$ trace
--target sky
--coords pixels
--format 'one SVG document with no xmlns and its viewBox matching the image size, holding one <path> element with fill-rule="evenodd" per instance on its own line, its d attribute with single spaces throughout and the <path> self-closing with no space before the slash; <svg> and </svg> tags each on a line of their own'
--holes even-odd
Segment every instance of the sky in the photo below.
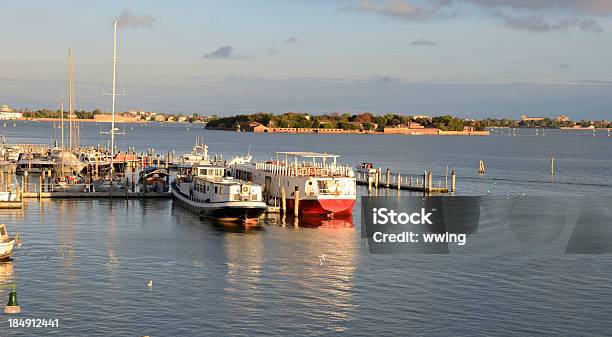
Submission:
<svg viewBox="0 0 612 337">
<path fill-rule="evenodd" d="M 58 108 L 63 91 L 67 92 L 66 74 L 68 48 L 72 48 L 77 108 L 84 109 L 100 108 L 109 112 L 112 99 L 102 93 L 111 91 L 112 67 L 112 19 L 119 21 L 117 89 L 126 95 L 117 98 L 117 110 L 138 109 L 171 113 L 225 114 L 294 111 L 314 113 L 343 112 L 357 113 L 364 112 L 438 115 L 447 113 L 466 118 L 501 117 L 518 118 L 522 113 L 554 117 L 564 113 L 575 119 L 612 119 L 612 0 L 254 0 L 194 1 L 14 1 L 2 3 L 3 27 L 0 33 L 0 103 L 19 109 Z"/>
</svg>

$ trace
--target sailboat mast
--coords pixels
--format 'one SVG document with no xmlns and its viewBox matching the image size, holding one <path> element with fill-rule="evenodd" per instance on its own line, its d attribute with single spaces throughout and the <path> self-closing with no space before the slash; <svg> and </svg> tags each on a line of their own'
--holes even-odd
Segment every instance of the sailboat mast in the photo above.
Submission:
<svg viewBox="0 0 612 337">
<path fill-rule="evenodd" d="M 61 147 L 60 158 L 61 176 L 64 177 L 64 167 L 63 163 L 64 143 L 64 89 L 62 89 L 61 104 Z"/>
<path fill-rule="evenodd" d="M 113 23 L 114 28 L 113 41 L 113 67 L 112 90 L 112 110 L 111 133 L 111 177 L 112 179 L 114 155 L 114 147 L 115 125 L 115 111 L 116 89 L 116 58 L 117 60 L 116 51 L 117 27 L 117 20 L 115 19 Z"/>
<path fill-rule="evenodd" d="M 68 56 L 68 66 L 69 88 L 69 146 L 72 151 L 73 145 L 73 127 L 72 123 L 73 107 L 73 85 L 72 70 L 73 72 L 72 63 L 72 57 L 71 50 L 69 47 Z"/>
</svg>

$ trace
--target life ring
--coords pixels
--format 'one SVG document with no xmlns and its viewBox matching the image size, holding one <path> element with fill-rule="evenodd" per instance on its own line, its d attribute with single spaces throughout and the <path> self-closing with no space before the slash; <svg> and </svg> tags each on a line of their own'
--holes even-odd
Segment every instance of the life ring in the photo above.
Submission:
<svg viewBox="0 0 612 337">
<path fill-rule="evenodd" d="M 247 193 L 249 190 L 248 186 L 243 186 L 242 188 L 242 192 L 245 193 Z"/>
</svg>

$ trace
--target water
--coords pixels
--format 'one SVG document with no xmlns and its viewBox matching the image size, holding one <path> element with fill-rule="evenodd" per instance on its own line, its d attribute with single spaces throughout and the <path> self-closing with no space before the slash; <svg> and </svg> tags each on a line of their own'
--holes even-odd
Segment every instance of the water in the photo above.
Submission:
<svg viewBox="0 0 612 337">
<path fill-rule="evenodd" d="M 327 221 L 315 228 L 276 225 L 275 218 L 249 229 L 199 219 L 169 200 L 45 200 L 41 203 L 29 202 L 24 212 L 2 211 L 0 217 L 11 233 L 19 232 L 24 243 L 12 263 L 13 272 L 7 275 L 8 267 L 0 270 L 0 283 L 16 285 L 23 318 L 60 318 L 60 328 L 10 329 L 5 321 L 0 324 L 0 335 L 18 336 L 55 333 L 59 335 L 219 335 L 288 334 L 333 335 L 337 333 L 371 335 L 520 335 L 554 333 L 573 335 L 604 335 L 611 331 L 612 257 L 577 255 L 511 257 L 417 255 L 413 256 L 371 255 L 359 238 L 360 206 L 356 205 L 352 221 Z M 517 136 L 499 135 L 488 137 L 414 137 L 390 136 L 253 134 L 203 130 L 203 126 L 167 125 L 126 126 L 126 137 L 118 136 L 118 146 L 134 146 L 141 151 L 153 146 L 161 154 L 173 148 L 179 153 L 189 151 L 197 136 L 203 136 L 212 153 L 223 153 L 224 157 L 246 152 L 251 143 L 254 157 L 265 160 L 278 150 L 326 151 L 340 154 L 342 162 L 356 164 L 367 160 L 380 167 L 418 174 L 427 168 L 442 176 L 447 166 L 458 171 L 458 187 L 461 194 L 610 195 L 611 139 L 603 132 L 588 135 L 546 130 L 546 136 L 536 136 L 534 130 L 520 130 Z M 12 142 L 48 143 L 53 136 L 52 123 L 19 122 L 0 130 Z M 96 144 L 104 140 L 99 134 L 100 125 L 83 123 L 82 144 Z M 555 155 L 557 176 L 549 177 L 549 156 Z M 482 178 L 477 173 L 479 159 L 485 160 L 487 172 Z M 6 288 L 0 297 L 4 302 L 8 297 Z M 145 286 L 148 280 L 154 281 L 151 290 Z"/>
</svg>

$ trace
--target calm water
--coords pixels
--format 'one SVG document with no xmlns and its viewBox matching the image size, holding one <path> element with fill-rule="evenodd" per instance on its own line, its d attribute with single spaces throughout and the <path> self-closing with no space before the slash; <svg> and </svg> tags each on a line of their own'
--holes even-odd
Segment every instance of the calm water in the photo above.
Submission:
<svg viewBox="0 0 612 337">
<path fill-rule="evenodd" d="M 48 200 L 29 203 L 25 212 L 1 211 L 0 219 L 11 232 L 20 232 L 24 243 L 11 265 L 0 266 L 0 284 L 16 283 L 24 318 L 60 318 L 60 329 L 10 329 L 5 321 L 0 323 L 0 335 L 16 336 L 55 333 L 63 335 L 210 335 L 295 334 L 328 335 L 340 333 L 370 335 L 518 335 L 556 333 L 571 335 L 604 335 L 612 331 L 612 256 L 533 256 L 529 257 L 413 256 L 370 255 L 359 237 L 360 209 L 357 204 L 352 221 L 325 221 L 318 227 L 279 226 L 276 218 L 265 221 L 259 227 L 248 229 L 201 220 L 167 200 Z M 490 137 L 408 137 L 396 136 L 252 134 L 202 130 L 202 126 L 168 125 L 126 126 L 126 136 L 119 136 L 118 146 L 134 146 L 140 151 L 152 146 L 160 153 L 173 149 L 178 153 L 189 151 L 197 136 L 203 136 L 212 153 L 221 153 L 226 157 L 250 150 L 257 159 L 270 158 L 275 150 L 327 151 L 340 154 L 343 162 L 353 164 L 369 161 L 380 167 L 417 174 L 428 168 L 443 176 L 447 166 L 458 171 L 460 194 L 611 195 L 612 139 L 606 132 L 581 134 L 546 131 L 546 136 L 536 136 L 534 130 L 520 130 L 516 136 L 495 134 Z M 0 129 L 10 142 L 49 143 L 53 136 L 52 123 L 19 123 Z M 99 125 L 83 123 L 83 144 L 103 143 Z M 556 157 L 557 175 L 552 179 L 549 174 L 549 156 Z M 485 160 L 487 172 L 482 178 L 477 173 L 479 159 Z M 151 290 L 145 286 L 147 280 L 155 282 Z M 5 302 L 8 296 L 5 289 L 0 298 Z"/>
</svg>

